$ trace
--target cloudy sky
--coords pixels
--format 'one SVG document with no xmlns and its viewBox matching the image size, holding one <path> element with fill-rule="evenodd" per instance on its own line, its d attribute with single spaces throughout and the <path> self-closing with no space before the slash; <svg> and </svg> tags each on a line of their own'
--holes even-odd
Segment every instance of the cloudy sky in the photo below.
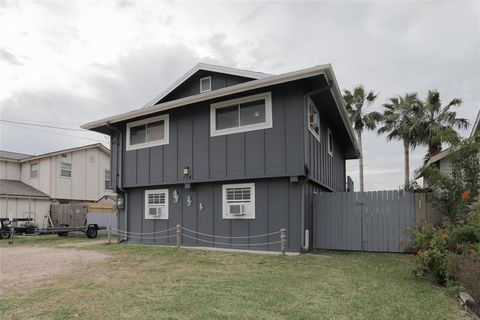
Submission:
<svg viewBox="0 0 480 320">
<path fill-rule="evenodd" d="M 415 91 L 423 98 L 429 89 L 438 89 L 445 103 L 457 96 L 465 101 L 457 113 L 473 122 L 480 105 L 480 2 L 386 2 L 182 2 L 84 1 L 75 2 L 45 1 L 0 1 L 0 120 L 0 149 L 34 154 L 96 142 L 108 142 L 107 137 L 94 133 L 48 128 L 52 126 L 78 129 L 79 124 L 142 106 L 199 61 L 277 74 L 320 64 L 332 63 L 341 88 L 352 88 L 359 83 L 379 93 L 378 103 L 371 109 L 379 109 L 388 97 Z M 402 145 L 396 142 L 386 142 L 383 136 L 367 133 L 364 139 L 366 190 L 397 189 L 403 182 Z M 412 153 L 411 168 L 418 168 L 426 150 L 419 148 Z M 348 172 L 356 182 L 358 173 L 356 161 L 349 161 Z M 35 123 L 43 126 L 25 126 L 17 122 Z M 470 130 L 461 133 L 466 137 Z"/>
</svg>

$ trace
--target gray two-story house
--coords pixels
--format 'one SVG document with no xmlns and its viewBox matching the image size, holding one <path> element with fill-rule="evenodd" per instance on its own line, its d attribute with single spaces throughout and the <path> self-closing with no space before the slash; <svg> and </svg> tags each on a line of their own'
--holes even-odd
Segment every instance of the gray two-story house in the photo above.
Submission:
<svg viewBox="0 0 480 320">
<path fill-rule="evenodd" d="M 125 231 L 124 240 L 132 243 L 175 244 L 175 230 L 161 233 L 180 224 L 184 229 L 183 246 L 213 246 L 249 249 L 278 250 L 280 244 L 257 245 L 263 243 L 278 242 L 279 236 L 250 237 L 287 229 L 288 250 L 295 252 L 307 249 L 312 237 L 313 217 L 312 199 L 317 192 L 346 191 L 346 160 L 357 158 L 359 151 L 331 65 L 323 65 L 279 75 L 273 75 L 200 63 L 142 108 L 85 124 L 84 128 L 111 135 L 111 182 L 120 196 L 119 229 Z"/>
</svg>

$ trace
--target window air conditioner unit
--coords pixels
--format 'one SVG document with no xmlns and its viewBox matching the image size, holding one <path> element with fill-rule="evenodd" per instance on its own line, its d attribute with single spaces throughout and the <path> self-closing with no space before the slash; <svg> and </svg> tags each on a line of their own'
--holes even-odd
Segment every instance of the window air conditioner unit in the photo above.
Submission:
<svg viewBox="0 0 480 320">
<path fill-rule="evenodd" d="M 246 214 L 245 211 L 245 206 L 242 204 L 229 204 L 229 214 L 233 216 L 243 216 Z"/>
<path fill-rule="evenodd" d="M 150 208 L 149 213 L 150 217 L 151 216 L 157 217 L 161 215 L 161 209 L 163 208 Z"/>
</svg>

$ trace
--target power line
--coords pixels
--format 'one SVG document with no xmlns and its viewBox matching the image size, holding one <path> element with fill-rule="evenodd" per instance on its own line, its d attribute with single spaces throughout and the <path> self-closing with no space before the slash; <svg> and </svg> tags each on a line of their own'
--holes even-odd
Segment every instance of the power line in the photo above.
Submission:
<svg viewBox="0 0 480 320">
<path fill-rule="evenodd" d="M 82 129 L 70 128 L 54 126 L 50 125 L 46 125 L 30 123 L 24 122 L 16 121 L 1 119 L 0 118 L 0 122 L 8 123 L 13 124 L 25 125 L 30 126 L 42 127 L 55 129 L 66 130 L 75 131 L 84 132 L 87 130 Z"/>
<path fill-rule="evenodd" d="M 37 119 L 34 120 L 22 118 L 12 118 L 8 117 L 8 119 L 3 118 L 6 120 L 13 121 L 27 122 L 32 123 L 51 124 L 57 125 L 58 124 L 71 125 L 77 127 L 81 126 L 76 122 L 72 122 L 54 121 L 36 120 Z"/>
<path fill-rule="evenodd" d="M 48 131 L 35 128 L 28 127 L 21 125 L 14 124 L 8 123 L 0 123 L 0 124 L 17 127 L 32 130 L 47 133 L 51 134 L 60 135 L 64 137 L 70 137 L 75 138 L 88 140 L 98 142 L 104 143 L 108 142 L 108 141 L 85 137 L 73 135 L 65 134 L 57 132 Z"/>
</svg>

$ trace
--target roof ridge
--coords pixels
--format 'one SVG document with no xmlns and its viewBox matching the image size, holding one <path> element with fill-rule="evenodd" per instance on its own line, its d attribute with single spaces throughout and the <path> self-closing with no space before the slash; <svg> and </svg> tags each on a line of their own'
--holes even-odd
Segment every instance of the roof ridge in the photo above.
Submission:
<svg viewBox="0 0 480 320">
<path fill-rule="evenodd" d="M 42 158 L 66 152 L 70 152 L 80 150 L 96 147 L 105 149 L 105 151 L 110 152 L 110 150 L 101 143 L 92 143 L 94 144 L 83 145 L 81 146 L 64 149 L 56 150 L 36 155 L 32 155 L 28 157 L 20 159 L 21 162 L 30 161 L 30 160 Z"/>
</svg>

